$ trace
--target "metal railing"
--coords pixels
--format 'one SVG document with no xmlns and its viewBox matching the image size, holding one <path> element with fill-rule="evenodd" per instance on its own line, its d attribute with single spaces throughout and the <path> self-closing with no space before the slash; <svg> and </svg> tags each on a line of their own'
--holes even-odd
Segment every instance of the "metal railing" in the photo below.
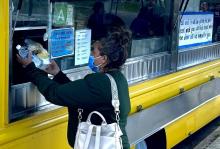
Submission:
<svg viewBox="0 0 220 149">
<path fill-rule="evenodd" d="M 128 60 L 125 64 L 123 68 L 122 67 L 122 72 L 125 76 L 126 77 L 129 84 L 133 83 L 158 76 L 162 75 L 170 71 L 171 57 L 167 52 L 163 52 L 163 53 L 156 54 L 145 56 L 138 57 L 129 59 Z"/>
<path fill-rule="evenodd" d="M 193 66 L 195 65 L 209 61 L 220 58 L 220 44 L 211 44 L 213 45 L 197 47 L 189 49 L 187 49 L 179 51 L 178 56 L 178 70 Z"/>
</svg>

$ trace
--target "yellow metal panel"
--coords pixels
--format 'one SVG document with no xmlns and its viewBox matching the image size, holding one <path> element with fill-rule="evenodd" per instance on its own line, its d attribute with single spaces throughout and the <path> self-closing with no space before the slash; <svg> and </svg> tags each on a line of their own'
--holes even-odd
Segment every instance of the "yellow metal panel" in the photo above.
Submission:
<svg viewBox="0 0 220 149">
<path fill-rule="evenodd" d="M 210 101 L 209 104 L 204 105 L 203 108 L 199 108 L 195 114 L 196 122 L 196 126 L 197 130 L 203 127 L 204 126 L 216 117 L 215 112 L 213 109 L 214 107 L 214 102 L 216 101 L 212 100 L 214 101 Z"/>
<path fill-rule="evenodd" d="M 135 149 L 135 145 L 131 146 L 131 148 L 129 149 Z"/>
<path fill-rule="evenodd" d="M 130 114 L 134 113 L 137 111 L 137 107 L 140 105 L 141 105 L 143 109 L 147 108 L 161 102 L 165 100 L 167 100 L 179 94 L 180 92 L 180 88 L 184 88 L 184 92 L 185 91 L 189 90 L 210 80 L 210 76 L 215 76 L 217 75 L 219 70 L 220 70 L 220 68 L 219 66 L 214 69 L 207 71 L 204 72 L 179 81 L 165 86 L 159 87 L 156 89 L 145 93 L 135 97 L 131 99 L 131 110 Z"/>
<path fill-rule="evenodd" d="M 220 116 L 220 100 L 215 100 L 214 106 L 212 110 L 214 110 L 215 114 L 216 115 Z M 219 96 L 218 98 L 220 98 Z"/>
<path fill-rule="evenodd" d="M 167 126 L 165 129 L 166 133 L 167 145 L 167 149 L 170 149 L 171 148 L 178 143 L 183 140 L 188 136 L 187 131 L 187 125 L 186 123 L 189 116 L 185 116 L 187 117 L 184 117 Z"/>
<path fill-rule="evenodd" d="M 174 83 L 181 80 L 194 76 L 206 71 L 214 68 L 219 67 L 220 63 L 220 61 L 218 60 L 216 60 L 214 61 L 200 65 L 184 70 L 168 75 L 155 79 L 148 81 L 142 82 L 136 85 L 134 85 L 129 88 L 130 96 L 132 98 L 140 95 L 150 91 L 154 90 L 163 86 L 166 86 L 172 83 Z"/>
<path fill-rule="evenodd" d="M 66 122 L 59 125 L 52 127 L 49 128 L 39 132 L 33 133 L 33 134 L 26 137 L 20 138 L 17 140 L 12 141 L 14 142 L 10 142 L 1 146 L 1 149 L 42 149 L 71 149 L 69 145 L 68 144 L 66 134 L 67 123 Z"/>
<path fill-rule="evenodd" d="M 194 133 L 196 129 L 196 120 L 194 116 L 193 115 L 189 115 L 187 118 L 186 122 L 187 130 L 187 135 L 190 135 Z"/>
<path fill-rule="evenodd" d="M 0 131 L 0 147 L 1 145 L 2 144 L 6 144 L 4 143 L 10 142 L 19 138 L 20 138 L 33 134 L 37 132 L 42 131 L 42 132 L 51 127 L 53 127 L 61 124 L 67 122 L 67 114 L 61 115 L 58 113 L 62 113 L 66 112 L 66 110 L 62 108 L 57 110 L 47 113 L 43 114 L 42 113 L 42 117 L 37 116 L 27 119 L 29 120 L 24 120 L 17 122 L 14 123 L 10 125 L 6 128 Z M 42 120 L 46 118 L 48 120 Z M 66 132 L 65 133 L 66 135 Z"/>
<path fill-rule="evenodd" d="M 0 130 L 3 126 L 4 128 L 5 123 L 7 123 L 8 109 L 7 99 L 8 97 L 8 62 L 9 36 L 9 4 L 8 0 L 0 0 L 0 34 L 1 32 L 0 39 L 0 114 Z"/>
<path fill-rule="evenodd" d="M 183 140 L 191 134 L 198 130 L 202 127 L 210 122 L 210 121 L 219 116 L 220 110 L 219 106 L 218 108 L 216 107 L 220 105 L 220 98 L 218 95 L 218 97 L 208 102 L 197 109 L 188 114 L 176 121 L 172 123 L 165 128 L 167 140 L 167 148 L 169 149 L 173 147 L 177 144 Z"/>
</svg>

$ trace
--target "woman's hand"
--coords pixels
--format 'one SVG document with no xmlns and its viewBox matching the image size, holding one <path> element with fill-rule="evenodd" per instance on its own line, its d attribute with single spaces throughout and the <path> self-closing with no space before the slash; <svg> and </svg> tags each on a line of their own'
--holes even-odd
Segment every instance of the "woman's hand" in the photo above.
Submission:
<svg viewBox="0 0 220 149">
<path fill-rule="evenodd" d="M 49 74 L 54 75 L 54 76 L 58 74 L 60 70 L 59 66 L 58 66 L 54 60 L 52 60 L 50 64 L 48 66 L 44 71 Z"/>
<path fill-rule="evenodd" d="M 28 54 L 28 58 L 22 58 L 21 56 L 17 54 L 16 57 L 17 55 L 17 60 L 24 68 L 29 65 L 32 61 L 32 52 L 29 52 Z"/>
</svg>

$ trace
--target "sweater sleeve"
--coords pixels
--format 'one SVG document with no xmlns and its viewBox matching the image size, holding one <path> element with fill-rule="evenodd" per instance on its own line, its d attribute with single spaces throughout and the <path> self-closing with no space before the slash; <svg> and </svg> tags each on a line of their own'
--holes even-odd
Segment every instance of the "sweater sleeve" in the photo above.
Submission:
<svg viewBox="0 0 220 149">
<path fill-rule="evenodd" d="M 60 70 L 58 74 L 54 76 L 53 80 L 61 84 L 63 84 L 67 83 L 71 81 L 62 71 L 61 72 Z"/>
<path fill-rule="evenodd" d="M 83 79 L 78 80 L 74 81 L 70 81 L 69 83 L 61 84 L 53 80 L 49 79 L 47 75 L 41 70 L 35 67 L 34 63 L 30 63 L 25 69 L 26 72 L 30 80 L 37 86 L 39 91 L 43 94 L 46 99 L 47 100 L 57 105 L 66 106 L 76 106 L 84 108 L 92 108 L 97 107 L 106 102 L 102 99 L 102 96 L 100 96 L 99 91 L 95 90 L 94 93 L 87 84 L 87 82 Z"/>
</svg>

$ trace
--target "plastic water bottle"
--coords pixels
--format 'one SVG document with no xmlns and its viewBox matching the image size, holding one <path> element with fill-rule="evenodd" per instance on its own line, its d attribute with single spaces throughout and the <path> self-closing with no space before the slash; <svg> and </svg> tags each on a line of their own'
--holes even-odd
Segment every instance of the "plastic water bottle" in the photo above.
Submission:
<svg viewBox="0 0 220 149">
<path fill-rule="evenodd" d="M 35 55 L 32 55 L 32 61 L 36 64 L 34 65 L 38 68 L 42 67 L 43 61 Z"/>
<path fill-rule="evenodd" d="M 28 55 L 29 51 L 27 46 L 25 46 L 17 45 L 16 48 L 18 50 L 18 54 L 23 58 L 26 59 L 24 58 L 28 58 Z M 32 60 L 35 64 L 35 66 L 39 68 L 40 67 L 42 66 L 43 61 L 34 54 L 32 56 Z"/>
<path fill-rule="evenodd" d="M 28 58 L 28 54 L 29 52 L 27 47 L 25 46 L 17 45 L 16 48 L 18 50 L 18 54 L 23 58 Z"/>
</svg>

